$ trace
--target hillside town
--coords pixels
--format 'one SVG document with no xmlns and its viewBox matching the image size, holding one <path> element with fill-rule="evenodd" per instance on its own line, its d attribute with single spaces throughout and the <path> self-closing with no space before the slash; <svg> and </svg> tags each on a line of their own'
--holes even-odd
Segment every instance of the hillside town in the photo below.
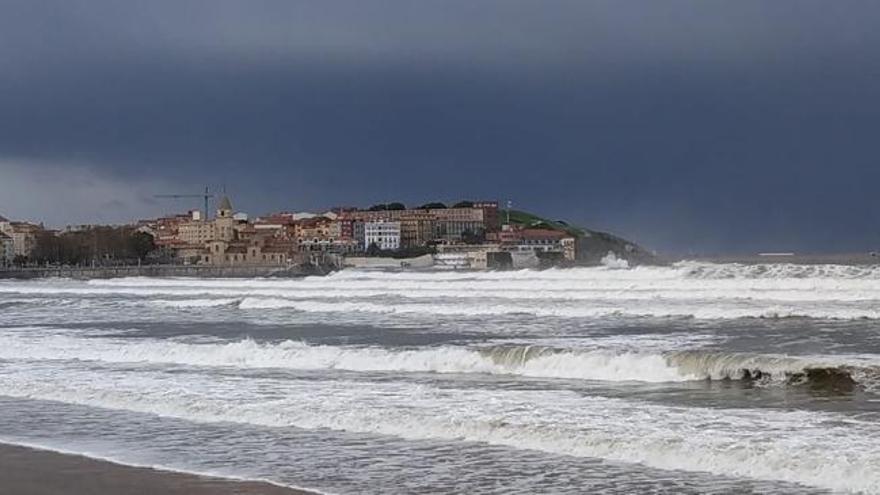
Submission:
<svg viewBox="0 0 880 495">
<path fill-rule="evenodd" d="M 229 266 L 254 265 L 273 266 L 326 262 L 341 266 L 380 267 L 429 267 L 456 269 L 518 268 L 565 265 L 576 261 L 579 242 L 584 241 L 573 233 L 541 222 L 526 224 L 511 221 L 509 210 L 500 210 L 497 201 L 463 201 L 453 204 L 429 203 L 411 209 L 400 203 L 377 204 L 365 209 L 351 208 L 334 208 L 323 213 L 279 212 L 253 218 L 235 209 L 229 197 L 223 196 L 212 216 L 201 210 L 138 221 L 125 227 L 131 236 L 143 236 L 151 245 L 137 256 L 137 263 L 152 261 L 190 265 Z M 63 248 L 41 249 L 59 237 L 94 230 L 98 226 L 70 226 L 60 231 L 47 230 L 41 225 L 0 218 L 0 241 L 2 245 L 2 263 L 7 266 L 54 261 L 52 255 Z M 118 249 L 96 253 L 92 255 L 100 263 L 119 259 Z M 136 249 L 127 251 L 126 258 L 135 256 Z"/>
</svg>

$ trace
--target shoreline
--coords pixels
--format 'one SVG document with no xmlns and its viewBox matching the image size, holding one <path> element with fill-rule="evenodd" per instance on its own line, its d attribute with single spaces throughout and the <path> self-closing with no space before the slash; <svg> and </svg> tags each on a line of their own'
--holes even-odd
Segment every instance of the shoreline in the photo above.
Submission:
<svg viewBox="0 0 880 495">
<path fill-rule="evenodd" d="M 349 266 L 337 267 L 305 265 L 280 266 L 274 265 L 209 266 L 205 265 L 145 265 L 141 266 L 97 267 L 60 267 L 0 268 L 0 280 L 28 280 L 54 278 L 78 280 L 92 280 L 135 277 L 154 278 L 231 279 L 266 278 L 293 279 L 326 275 L 341 270 L 358 269 Z M 771 253 L 767 254 L 697 255 L 686 256 L 672 255 L 660 255 L 655 263 L 636 264 L 632 266 L 667 266 L 681 262 L 696 262 L 722 264 L 773 265 L 779 264 L 860 266 L 880 265 L 880 253 L 831 253 L 827 254 Z M 422 269 L 402 269 L 398 267 L 365 267 L 379 271 L 426 271 Z M 601 262 L 568 266 L 562 268 L 585 268 L 602 266 Z M 463 269 L 459 271 L 487 272 L 495 270 L 479 269 Z M 444 274 L 452 270 L 426 269 Z"/>
<path fill-rule="evenodd" d="M 317 493 L 278 485 L 265 481 L 244 480 L 140 466 L 134 466 L 72 453 L 59 452 L 54 450 L 9 443 L 0 443 L 0 492 L 21 495 L 49 495 L 63 493 L 71 495 L 105 493 L 124 495 L 136 495 L 148 493 L 159 493 L 170 495 L 317 495 Z"/>
<path fill-rule="evenodd" d="M 312 275 L 324 275 L 330 271 L 330 267 L 307 265 L 240 265 L 230 266 L 194 265 L 150 265 L 132 266 L 122 265 L 118 266 L 77 267 L 73 266 L 49 267 L 35 267 L 0 269 L 0 279 L 17 279 L 22 280 L 52 278 L 65 278 L 77 280 L 105 279 L 135 277 L 162 278 L 178 277 L 195 278 L 252 278 L 256 277 L 279 278 L 299 278 Z"/>
</svg>

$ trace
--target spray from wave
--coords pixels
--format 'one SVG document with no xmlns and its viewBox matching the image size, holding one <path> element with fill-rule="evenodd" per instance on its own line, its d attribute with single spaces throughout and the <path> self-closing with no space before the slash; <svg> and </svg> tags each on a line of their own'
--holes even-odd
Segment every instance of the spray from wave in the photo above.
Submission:
<svg viewBox="0 0 880 495">
<path fill-rule="evenodd" d="M 539 317 L 596 319 L 613 317 L 723 319 L 756 318 L 803 318 L 845 320 L 880 319 L 880 268 L 873 266 L 766 264 L 751 265 L 684 262 L 664 267 L 628 267 L 609 255 L 601 267 L 532 271 L 447 273 L 342 271 L 328 276 L 292 280 L 166 279 L 126 279 L 83 283 L 68 281 L 40 284 L 0 284 L 0 293 L 34 296 L 41 300 L 58 300 L 58 296 L 74 297 L 88 305 L 99 305 L 101 300 L 114 300 L 123 305 L 168 307 L 183 311 L 217 307 L 219 312 L 226 306 L 253 312 L 261 311 L 379 315 L 410 315 L 427 320 L 439 316 L 525 315 Z"/>
<path fill-rule="evenodd" d="M 295 341 L 259 343 L 249 339 L 226 343 L 192 343 L 169 341 L 136 341 L 96 338 L 87 340 L 60 336 L 32 338 L 13 336 L 0 339 L 0 359 L 51 360 L 68 360 L 189 365 L 193 366 L 314 370 L 329 369 L 364 372 L 476 373 L 554 379 L 575 379 L 595 381 L 660 383 L 702 380 L 737 380 L 763 385 L 803 385 L 841 391 L 851 390 L 858 386 L 875 391 L 880 385 L 880 361 L 852 358 L 816 358 L 737 353 L 706 350 L 655 352 L 639 352 L 604 349 L 592 350 L 565 349 L 536 345 L 476 347 L 443 346 L 413 349 L 311 345 Z"/>
<path fill-rule="evenodd" d="M 693 279 L 816 279 L 865 280 L 880 280 L 880 265 L 852 265 L 818 264 L 813 265 L 786 263 L 770 264 L 715 263 L 693 262 L 686 261 L 677 263 L 673 266 L 681 277 Z"/>
<path fill-rule="evenodd" d="M 600 263 L 604 266 L 608 268 L 617 269 L 629 269 L 629 264 L 626 259 L 618 258 L 616 254 L 612 251 L 609 251 L 605 256 L 601 258 Z"/>
</svg>

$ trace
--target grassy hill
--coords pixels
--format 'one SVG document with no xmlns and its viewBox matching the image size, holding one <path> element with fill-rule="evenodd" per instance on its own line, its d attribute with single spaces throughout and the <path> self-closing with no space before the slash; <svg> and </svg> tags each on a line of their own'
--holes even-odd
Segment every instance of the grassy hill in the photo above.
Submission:
<svg viewBox="0 0 880 495">
<path fill-rule="evenodd" d="M 510 224 L 534 228 L 546 228 L 566 232 L 578 239 L 578 262 L 584 264 L 596 264 L 611 251 L 619 257 L 627 260 L 632 264 L 653 264 L 658 262 L 655 255 L 637 244 L 607 232 L 596 231 L 572 225 L 562 220 L 550 220 L 525 211 L 510 210 Z M 507 210 L 501 212 L 502 223 L 507 220 Z"/>
<path fill-rule="evenodd" d="M 569 233 L 574 236 L 578 237 L 584 235 L 587 231 L 584 229 L 570 225 L 564 221 L 556 220 L 556 221 L 543 218 L 528 212 L 517 210 L 510 210 L 510 224 L 519 225 L 535 228 L 548 228 L 554 230 L 564 231 Z M 505 210 L 502 214 L 502 220 L 506 222 L 507 214 Z"/>
</svg>

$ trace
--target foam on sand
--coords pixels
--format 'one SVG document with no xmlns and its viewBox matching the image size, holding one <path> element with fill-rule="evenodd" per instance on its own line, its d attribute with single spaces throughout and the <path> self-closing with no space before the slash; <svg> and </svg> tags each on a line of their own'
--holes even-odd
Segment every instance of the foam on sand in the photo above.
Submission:
<svg viewBox="0 0 880 495">
<path fill-rule="evenodd" d="M 239 379 L 221 376 L 191 375 L 179 379 L 174 374 L 82 371 L 76 368 L 40 375 L 23 367 L 0 374 L 0 394 L 21 398 L 47 400 L 172 417 L 198 422 L 233 422 L 275 427 L 322 428 L 416 439 L 483 442 L 516 448 L 642 464 L 663 469 L 701 471 L 723 475 L 792 482 L 838 490 L 877 492 L 880 488 L 880 454 L 875 443 L 880 434 L 878 425 L 835 414 L 800 411 L 720 409 L 656 405 L 627 400 L 589 397 L 574 392 L 462 389 L 386 382 L 249 379 L 249 387 L 242 387 Z"/>
</svg>

